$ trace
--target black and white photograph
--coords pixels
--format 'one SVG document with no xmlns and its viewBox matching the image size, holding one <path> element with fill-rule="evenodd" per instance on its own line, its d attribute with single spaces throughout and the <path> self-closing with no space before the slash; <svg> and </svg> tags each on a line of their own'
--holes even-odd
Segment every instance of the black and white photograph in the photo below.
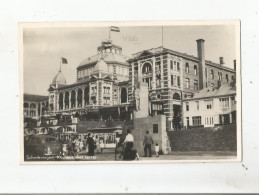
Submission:
<svg viewBox="0 0 259 195">
<path fill-rule="evenodd" d="M 241 131 L 241 99 L 240 20 L 226 20 L 208 21 L 106 22 L 19 23 L 19 32 L 20 136 L 20 164 L 31 164 L 44 163 L 48 164 L 121 163 L 162 163 L 185 162 L 211 162 L 240 161 L 242 156 Z"/>
</svg>

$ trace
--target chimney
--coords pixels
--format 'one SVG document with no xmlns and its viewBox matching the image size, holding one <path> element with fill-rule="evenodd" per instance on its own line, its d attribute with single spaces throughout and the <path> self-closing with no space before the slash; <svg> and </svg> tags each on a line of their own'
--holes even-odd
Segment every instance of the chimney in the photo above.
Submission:
<svg viewBox="0 0 259 195">
<path fill-rule="evenodd" d="M 204 89 L 202 88 L 206 87 L 206 82 L 207 84 L 206 77 L 205 63 L 205 59 L 204 44 L 205 40 L 201 39 L 196 40 L 197 42 L 197 51 L 199 62 L 199 90 Z"/>
<path fill-rule="evenodd" d="M 234 64 L 234 70 L 236 70 L 236 60 L 233 60 Z"/>
<path fill-rule="evenodd" d="M 224 65 L 224 58 L 223 57 L 219 57 L 220 64 L 221 66 Z"/>
</svg>

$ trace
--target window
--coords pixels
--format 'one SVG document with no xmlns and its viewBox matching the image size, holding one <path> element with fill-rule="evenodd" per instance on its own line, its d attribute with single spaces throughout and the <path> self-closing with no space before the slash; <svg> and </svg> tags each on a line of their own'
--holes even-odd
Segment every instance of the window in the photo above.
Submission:
<svg viewBox="0 0 259 195">
<path fill-rule="evenodd" d="M 174 64 L 173 69 L 176 70 L 176 61 L 174 61 Z"/>
<path fill-rule="evenodd" d="M 196 116 L 192 117 L 193 126 L 196 126 L 201 125 L 201 116 Z"/>
<path fill-rule="evenodd" d="M 218 80 L 221 81 L 222 81 L 222 72 L 218 72 Z"/>
<path fill-rule="evenodd" d="M 226 81 L 228 84 L 229 81 L 228 74 L 226 74 Z"/>
<path fill-rule="evenodd" d="M 171 75 L 171 86 L 174 86 L 174 75 Z"/>
<path fill-rule="evenodd" d="M 194 80 L 194 90 L 198 90 L 198 81 L 196 80 Z"/>
<path fill-rule="evenodd" d="M 170 69 L 173 70 L 173 62 L 174 61 L 170 60 Z"/>
<path fill-rule="evenodd" d="M 32 110 L 30 112 L 30 116 L 36 116 L 36 111 Z"/>
<path fill-rule="evenodd" d="M 229 98 L 220 98 L 220 104 L 221 108 L 229 108 Z"/>
<path fill-rule="evenodd" d="M 156 133 L 158 133 L 158 124 L 153 124 L 153 134 Z"/>
<path fill-rule="evenodd" d="M 197 67 L 198 66 L 194 65 L 194 75 L 197 75 Z"/>
<path fill-rule="evenodd" d="M 196 103 L 196 109 L 199 110 L 199 101 L 194 102 Z"/>
<path fill-rule="evenodd" d="M 109 105 L 110 103 L 110 98 L 108 97 L 104 97 L 104 105 Z"/>
<path fill-rule="evenodd" d="M 212 100 L 205 100 L 205 104 L 207 109 L 212 109 Z"/>
<path fill-rule="evenodd" d="M 186 63 L 185 70 L 186 73 L 189 73 L 189 65 L 190 64 Z"/>
<path fill-rule="evenodd" d="M 189 102 L 186 102 L 186 111 L 189 111 Z"/>
<path fill-rule="evenodd" d="M 186 82 L 186 88 L 190 88 L 190 81 L 187 77 Z"/>
<path fill-rule="evenodd" d="M 214 124 L 213 117 L 205 117 L 205 125 L 213 125 Z"/>
<path fill-rule="evenodd" d="M 179 88 L 181 84 L 180 81 L 180 76 L 177 76 L 177 84 Z"/>
<path fill-rule="evenodd" d="M 211 70 L 211 79 L 214 79 L 214 72 L 215 71 Z"/>
<path fill-rule="evenodd" d="M 180 71 L 180 62 L 177 62 L 177 71 Z"/>
<path fill-rule="evenodd" d="M 160 61 L 158 61 L 154 64 L 156 65 L 156 70 L 160 70 L 161 69 L 160 66 Z"/>
</svg>

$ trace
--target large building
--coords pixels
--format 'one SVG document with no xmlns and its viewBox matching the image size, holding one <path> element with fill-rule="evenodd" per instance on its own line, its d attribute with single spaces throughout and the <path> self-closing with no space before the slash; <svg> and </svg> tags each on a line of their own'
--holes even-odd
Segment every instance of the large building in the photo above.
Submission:
<svg viewBox="0 0 259 195">
<path fill-rule="evenodd" d="M 183 100 L 190 97 L 196 92 L 205 88 L 212 87 L 218 87 L 218 83 L 225 84 L 234 83 L 236 71 L 225 66 L 223 57 L 219 57 L 219 63 L 215 63 L 205 60 L 204 40 L 200 39 L 197 42 L 197 57 L 175 51 L 162 47 L 145 50 L 132 55 L 132 59 L 122 55 L 122 48 L 113 44 L 111 40 L 102 42 L 101 46 L 97 48 L 97 54 L 87 58 L 81 62 L 77 68 L 77 81 L 73 84 L 67 84 L 65 78 L 60 70 L 53 80 L 49 88 L 49 111 L 55 114 L 70 113 L 79 115 L 82 120 L 87 119 L 93 120 L 95 119 L 104 120 L 108 119 L 127 120 L 134 118 L 134 112 L 135 107 L 134 102 L 135 98 L 134 91 L 139 87 L 139 83 L 145 83 L 148 87 L 148 112 L 150 116 L 162 114 L 166 115 L 166 130 L 173 130 L 183 128 Z"/>
<path fill-rule="evenodd" d="M 133 57 L 128 62 L 130 63 L 129 76 L 129 85 L 131 86 L 129 89 L 129 101 L 134 100 L 133 91 L 136 86 L 136 83 L 141 82 L 147 82 L 149 89 L 150 115 L 165 114 L 167 118 L 167 130 L 179 129 L 183 127 L 182 122 L 182 99 L 190 97 L 194 93 L 204 88 L 217 86 L 218 81 L 223 84 L 235 83 L 235 68 L 231 69 L 225 66 L 224 63 L 223 57 L 220 57 L 220 64 L 205 60 L 204 41 L 202 38 L 197 41 L 197 57 L 178 52 L 162 47 L 146 50 L 133 54 Z M 235 59 L 234 61 L 234 68 L 235 66 Z"/>
<path fill-rule="evenodd" d="M 184 111 L 183 112 L 183 117 L 184 127 L 186 128 L 203 126 L 204 127 L 210 127 L 218 124 L 220 125 L 236 123 L 236 91 L 235 86 L 223 85 L 219 87 L 213 87 L 205 88 L 195 93 L 191 98 L 187 98 L 183 100 Z"/>
<path fill-rule="evenodd" d="M 49 88 L 49 98 L 50 112 L 57 114 L 66 112 L 67 113 L 76 113 L 86 119 L 116 119 L 119 117 L 129 118 L 128 114 L 122 110 L 129 104 L 128 97 L 129 64 L 126 60 L 130 59 L 122 54 L 122 48 L 113 44 L 112 41 L 108 40 L 103 42 L 97 49 L 97 54 L 87 58 L 81 62 L 77 68 L 77 78 L 76 83 L 68 85 L 65 78 L 60 70 L 53 80 Z M 108 110 L 104 109 L 106 108 L 111 108 Z"/>
</svg>

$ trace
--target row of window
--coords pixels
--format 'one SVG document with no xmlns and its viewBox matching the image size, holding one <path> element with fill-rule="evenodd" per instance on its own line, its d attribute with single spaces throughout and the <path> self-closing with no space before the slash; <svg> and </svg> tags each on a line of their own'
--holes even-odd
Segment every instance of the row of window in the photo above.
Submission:
<svg viewBox="0 0 259 195">
<path fill-rule="evenodd" d="M 188 78 L 185 79 L 186 84 L 186 88 L 190 88 L 190 79 Z M 194 80 L 194 90 L 198 90 L 198 81 L 196 80 Z"/>
<path fill-rule="evenodd" d="M 192 117 L 192 125 L 194 126 L 198 126 L 202 124 L 202 120 L 201 116 L 196 116 Z M 206 126 L 211 125 L 215 124 L 214 123 L 213 116 L 211 116 L 203 118 L 205 119 L 205 124 Z M 189 117 L 186 117 L 187 123 L 188 126 L 189 124 Z"/>
<path fill-rule="evenodd" d="M 231 100 L 231 105 L 234 105 L 235 103 L 235 97 L 231 97 L 231 99 L 229 100 L 229 99 L 227 96 L 226 98 L 222 98 L 218 99 L 220 100 L 220 107 L 223 108 L 229 108 L 230 106 L 230 102 L 228 102 Z M 205 101 L 205 105 L 206 109 L 212 109 L 213 107 L 213 100 L 203 100 Z M 199 101 L 195 101 L 196 107 L 195 105 L 197 111 L 198 110 L 200 109 Z M 185 103 L 186 111 L 189 111 L 189 102 L 187 102 Z"/>
<path fill-rule="evenodd" d="M 110 87 L 103 87 L 104 90 L 104 94 L 110 94 Z"/>
<path fill-rule="evenodd" d="M 175 70 L 180 71 L 180 62 L 175 61 L 171 60 L 170 61 L 170 68 L 171 70 Z"/>
<path fill-rule="evenodd" d="M 191 72 L 190 71 L 189 63 L 186 63 L 185 66 L 185 72 L 187 73 Z M 194 75 L 197 75 L 197 65 L 194 65 Z"/>
<path fill-rule="evenodd" d="M 110 97 L 104 97 L 103 100 L 103 104 L 106 105 L 110 105 Z"/>
<path fill-rule="evenodd" d="M 215 79 L 214 71 L 212 68 L 210 71 L 210 77 L 211 79 Z M 221 81 L 222 81 L 223 76 L 222 72 L 218 72 L 218 80 Z M 228 84 L 229 80 L 229 76 L 226 72 L 225 76 L 225 80 L 227 81 Z M 233 81 L 234 81 L 234 77 L 232 74 L 231 79 Z"/>
<path fill-rule="evenodd" d="M 78 71 L 78 78 L 80 78 L 91 75 L 92 73 L 93 75 L 94 67 L 89 67 L 91 68 L 87 68 L 83 70 Z M 116 70 L 115 68 L 116 74 L 120 74 L 123 75 L 128 76 L 129 72 L 128 73 L 128 68 L 126 67 L 116 66 Z M 108 72 L 113 73 L 114 73 L 114 67 L 112 66 L 108 66 Z"/>
<path fill-rule="evenodd" d="M 24 116 L 36 116 L 36 111 L 34 110 L 29 110 L 31 111 L 27 110 L 24 110 Z"/>
<path fill-rule="evenodd" d="M 24 104 L 24 108 L 30 108 L 28 107 L 35 109 L 36 107 L 37 106 L 33 103 L 32 102 L 29 106 L 29 104 L 25 102 Z"/>
<path fill-rule="evenodd" d="M 213 104 L 213 100 L 205 100 L 205 105 L 206 109 L 212 109 Z M 199 101 L 195 101 L 196 106 L 196 110 L 199 110 L 200 108 Z M 189 111 L 189 102 L 186 102 L 185 105 L 185 110 L 188 111 Z"/>
</svg>

